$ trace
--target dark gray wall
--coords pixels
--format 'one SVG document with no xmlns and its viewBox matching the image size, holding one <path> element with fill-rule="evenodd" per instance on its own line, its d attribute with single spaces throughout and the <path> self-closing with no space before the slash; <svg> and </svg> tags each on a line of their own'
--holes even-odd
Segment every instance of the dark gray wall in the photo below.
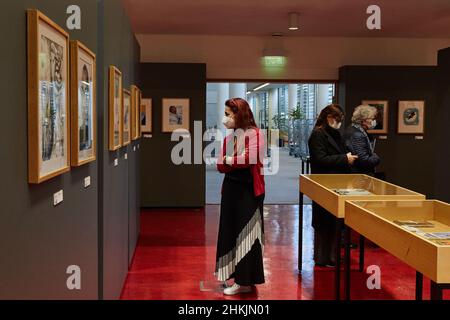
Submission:
<svg viewBox="0 0 450 320">
<path fill-rule="evenodd" d="M 171 160 L 171 150 L 178 142 L 171 142 L 171 134 L 161 132 L 162 114 L 162 98 L 190 98 L 190 106 L 191 136 L 194 131 L 194 121 L 202 121 L 203 125 L 202 134 L 206 118 L 206 64 L 185 64 L 143 63 L 141 67 L 142 88 L 144 98 L 153 98 L 153 133 L 152 138 L 142 140 L 141 161 L 141 207 L 201 207 L 205 205 L 205 165 L 174 165 Z M 194 147 L 192 142 L 192 151 Z"/>
<path fill-rule="evenodd" d="M 33 186 L 28 184 L 27 173 L 27 98 L 26 9 L 33 8 L 39 9 L 62 27 L 65 27 L 67 5 L 79 4 L 83 13 L 83 30 L 70 32 L 70 38 L 80 40 L 92 50 L 97 53 L 97 2 L 90 0 L 15 0 L 2 3 L 0 26 L 2 73 L 0 84 L 2 100 L 1 106 L 3 119 L 0 129 L 0 170 L 3 181 L 0 185 L 0 299 L 96 299 L 98 295 L 97 223 L 98 191 L 97 162 L 73 169 L 68 173 L 41 184 Z M 66 268 L 72 264 L 80 265 L 82 273 L 82 290 L 69 291 L 66 286 L 67 275 Z M 61 189 L 64 189 L 64 202 L 53 208 L 53 194 Z M 87 189 L 83 189 L 84 177 L 91 176 L 92 185 Z"/>
<path fill-rule="evenodd" d="M 113 65 L 120 69 L 123 75 L 123 87 L 129 89 L 131 84 L 139 85 L 139 73 L 140 49 L 131 29 L 129 20 L 124 11 L 120 0 L 101 1 L 99 11 L 100 46 L 102 53 L 102 70 L 99 74 L 102 96 L 98 98 L 100 107 L 99 114 L 101 125 L 98 131 L 103 133 L 103 138 L 99 145 L 103 151 L 99 160 L 101 164 L 99 173 L 103 186 L 99 192 L 100 214 L 99 221 L 103 234 L 100 234 L 100 281 L 104 291 L 99 293 L 102 299 L 115 299 L 119 298 L 128 270 L 129 263 L 138 237 L 139 195 L 138 183 L 139 177 L 139 140 L 115 152 L 108 151 L 108 68 Z M 114 162 L 116 158 L 120 160 L 118 166 L 114 168 Z M 125 154 L 129 156 L 125 161 Z"/>
<path fill-rule="evenodd" d="M 362 100 L 389 100 L 389 127 L 388 140 L 377 140 L 377 152 L 381 157 L 383 162 L 379 170 L 385 172 L 388 181 L 424 194 L 431 198 L 437 197 L 443 200 L 449 199 L 448 191 L 439 190 L 436 181 L 443 179 L 443 175 L 435 170 L 440 151 L 435 147 L 440 146 L 437 142 L 439 137 L 444 137 L 448 140 L 448 131 L 438 124 L 443 113 L 448 114 L 448 104 L 444 104 L 439 100 L 440 92 L 439 87 L 442 82 L 442 78 L 439 74 L 438 67 L 406 67 L 384 66 L 347 66 L 340 69 L 340 93 L 339 102 L 346 108 L 346 124 L 349 125 L 352 113 L 355 107 L 361 104 Z M 424 140 L 415 140 L 413 135 L 397 135 L 398 100 L 425 100 L 426 107 L 425 114 L 425 129 Z M 448 172 L 448 166 L 443 166 L 440 170 Z"/>
<path fill-rule="evenodd" d="M 107 151 L 108 65 L 114 65 L 122 70 L 124 78 L 124 87 L 139 83 L 139 73 L 140 49 L 131 29 L 120 0 L 12 0 L 3 5 L 0 34 L 4 44 L 1 53 L 3 75 L 0 80 L 3 99 L 2 108 L 7 119 L 0 128 L 0 143 L 1 147 L 0 168 L 4 183 L 0 184 L 0 198 L 2 205 L 0 213 L 0 299 L 112 299 L 119 298 L 139 232 L 139 155 L 138 142 L 113 153 Z M 81 41 L 97 54 L 98 78 L 97 106 L 98 110 L 98 140 L 97 161 L 79 168 L 73 168 L 70 172 L 38 185 L 29 185 L 27 181 L 27 101 L 26 8 L 37 8 L 64 28 L 66 21 L 66 7 L 73 4 L 80 5 L 82 12 L 82 30 L 69 32 L 71 39 Z M 82 268 L 82 290 L 70 291 L 66 288 L 67 266 L 76 264 Z M 53 208 L 53 193 L 64 189 L 64 202 Z M 82 188 L 85 176 L 91 176 L 91 186 L 87 189 Z M 119 167 L 113 167 L 114 157 L 119 157 Z M 123 159 L 126 152 L 129 160 Z"/>
<path fill-rule="evenodd" d="M 450 108 L 450 47 L 439 51 L 438 58 L 440 83 L 439 90 L 439 107 L 436 113 L 436 121 L 434 125 L 438 128 L 438 132 L 435 143 L 436 147 L 432 156 L 434 157 L 435 163 L 435 194 L 436 198 L 441 199 L 447 202 L 450 202 L 450 190 L 449 186 L 450 176 L 450 170 L 449 166 L 450 162 Z"/>
</svg>

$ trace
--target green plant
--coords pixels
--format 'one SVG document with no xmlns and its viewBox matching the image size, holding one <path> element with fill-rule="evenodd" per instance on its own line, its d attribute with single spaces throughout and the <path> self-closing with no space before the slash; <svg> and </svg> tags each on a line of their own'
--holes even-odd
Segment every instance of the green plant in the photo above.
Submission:
<svg viewBox="0 0 450 320">
<path fill-rule="evenodd" d="M 300 104 L 297 104 L 296 108 L 290 111 L 289 114 L 289 119 L 292 120 L 303 120 L 304 118 L 304 114 L 301 108 Z"/>
</svg>

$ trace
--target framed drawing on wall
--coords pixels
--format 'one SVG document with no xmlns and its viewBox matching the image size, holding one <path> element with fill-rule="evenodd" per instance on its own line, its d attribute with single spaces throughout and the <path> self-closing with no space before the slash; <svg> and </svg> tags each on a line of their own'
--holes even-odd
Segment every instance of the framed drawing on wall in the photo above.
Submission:
<svg viewBox="0 0 450 320">
<path fill-rule="evenodd" d="M 125 146 L 131 143 L 131 138 L 131 94 L 129 90 L 124 89 L 123 92 L 123 116 L 122 127 L 123 125 L 122 134 L 122 145 Z"/>
<path fill-rule="evenodd" d="M 371 134 L 387 134 L 388 132 L 388 116 L 389 114 L 388 101 L 363 100 L 362 103 L 364 105 L 369 105 L 374 107 L 377 109 L 377 113 L 376 120 L 377 124 L 375 128 L 371 130 L 366 131 Z"/>
<path fill-rule="evenodd" d="M 110 66 L 109 69 L 109 150 L 112 151 L 118 150 L 121 146 L 122 140 L 122 96 L 123 92 L 122 85 L 122 74 L 115 66 Z"/>
<path fill-rule="evenodd" d="M 162 105 L 162 133 L 170 133 L 178 129 L 190 130 L 190 99 L 172 99 L 164 98 Z"/>
<path fill-rule="evenodd" d="M 131 111 L 132 109 L 131 116 L 131 132 L 132 132 L 131 136 L 133 141 L 136 140 L 140 137 L 140 127 L 139 123 L 140 111 L 140 91 L 138 87 L 132 84 L 131 89 Z"/>
<path fill-rule="evenodd" d="M 142 136 L 142 129 L 141 125 L 142 119 L 142 92 L 139 88 L 138 90 L 138 95 L 137 100 L 138 98 L 137 111 L 137 119 L 138 137 L 141 138 Z"/>
<path fill-rule="evenodd" d="M 152 99 L 143 99 L 142 102 L 142 106 L 141 127 L 141 131 L 144 133 L 152 133 Z"/>
<path fill-rule="evenodd" d="M 28 45 L 27 59 L 28 67 L 28 182 L 34 184 L 38 184 L 70 170 L 70 125 L 69 96 L 69 35 L 60 27 L 47 17 L 37 10 L 27 10 L 28 31 L 27 37 Z"/>
<path fill-rule="evenodd" d="M 70 41 L 71 73 L 70 72 L 71 83 L 71 164 L 76 167 L 96 160 L 96 55 L 81 43 L 77 41 Z"/>
<path fill-rule="evenodd" d="M 425 107 L 425 101 L 399 101 L 398 112 L 398 134 L 424 134 Z"/>
</svg>

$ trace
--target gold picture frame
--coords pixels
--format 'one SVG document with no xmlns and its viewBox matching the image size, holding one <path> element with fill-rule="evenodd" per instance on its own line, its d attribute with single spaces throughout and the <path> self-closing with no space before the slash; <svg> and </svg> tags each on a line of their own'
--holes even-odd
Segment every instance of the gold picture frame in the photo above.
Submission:
<svg viewBox="0 0 450 320">
<path fill-rule="evenodd" d="M 153 125 L 152 110 L 153 106 L 152 105 L 152 99 L 142 99 L 142 108 L 141 125 L 141 129 L 142 133 L 146 134 L 148 133 L 152 133 L 153 129 Z"/>
<path fill-rule="evenodd" d="M 114 66 L 110 66 L 109 69 L 109 150 L 114 151 L 118 150 L 122 145 L 122 109 L 123 111 L 122 102 L 123 89 L 122 82 L 122 74 L 120 70 Z"/>
<path fill-rule="evenodd" d="M 79 41 L 70 41 L 70 64 L 71 68 L 70 75 L 71 119 L 71 166 L 76 167 L 95 161 L 96 159 L 97 134 L 96 129 L 96 84 L 96 55 Z"/>
<path fill-rule="evenodd" d="M 39 184 L 64 173 L 70 171 L 70 115 L 69 92 L 69 36 L 67 32 L 38 10 L 30 9 L 27 13 L 27 35 L 28 99 L 28 183 L 33 184 Z"/>
<path fill-rule="evenodd" d="M 131 110 L 132 108 L 132 121 L 131 119 L 132 127 L 132 140 L 134 141 L 140 138 L 141 137 L 140 120 L 140 114 L 141 96 L 141 92 L 139 88 L 135 85 L 132 85 L 131 87 L 132 105 Z"/>
<path fill-rule="evenodd" d="M 123 92 L 123 104 L 122 131 L 122 145 L 125 146 L 129 145 L 131 142 L 131 136 L 132 132 L 131 127 L 132 127 L 131 122 L 132 118 L 132 101 L 131 92 L 128 90 L 124 89 Z"/>
<path fill-rule="evenodd" d="M 421 100 L 417 100 L 415 101 L 399 101 L 398 108 L 398 113 L 397 134 L 408 134 L 423 135 L 425 130 L 425 101 Z"/>
<path fill-rule="evenodd" d="M 369 105 L 376 108 L 378 112 L 377 113 L 377 125 L 375 129 L 367 130 L 368 133 L 373 134 L 380 134 L 378 135 L 388 134 L 389 124 L 389 105 L 388 101 L 384 100 L 363 100 L 362 103 L 364 105 Z"/>
<path fill-rule="evenodd" d="M 190 99 L 186 98 L 163 98 L 162 105 L 162 133 L 171 133 L 178 129 L 184 129 L 188 131 L 190 130 Z"/>
</svg>

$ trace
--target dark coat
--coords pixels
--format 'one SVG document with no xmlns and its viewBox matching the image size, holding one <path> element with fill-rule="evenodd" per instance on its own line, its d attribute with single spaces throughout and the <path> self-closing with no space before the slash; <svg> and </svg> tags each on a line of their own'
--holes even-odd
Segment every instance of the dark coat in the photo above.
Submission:
<svg viewBox="0 0 450 320">
<path fill-rule="evenodd" d="M 339 131 L 328 127 L 324 128 L 315 128 L 312 133 L 308 141 L 310 154 L 311 170 L 312 174 L 346 174 L 350 173 L 350 165 L 348 164 L 347 153 L 346 149 Z M 330 229 L 334 228 L 336 220 L 334 216 L 314 202 L 313 203 L 313 209 L 312 226 L 316 229 Z"/>
<path fill-rule="evenodd" d="M 375 168 L 380 164 L 381 160 L 377 154 L 373 152 L 370 143 L 374 142 L 373 141 L 373 137 L 366 133 L 366 134 L 356 127 L 352 125 L 346 129 L 344 137 L 347 150 L 353 154 L 359 156 L 352 167 L 352 173 L 356 173 L 367 174 L 373 175 L 375 172 Z"/>
</svg>

